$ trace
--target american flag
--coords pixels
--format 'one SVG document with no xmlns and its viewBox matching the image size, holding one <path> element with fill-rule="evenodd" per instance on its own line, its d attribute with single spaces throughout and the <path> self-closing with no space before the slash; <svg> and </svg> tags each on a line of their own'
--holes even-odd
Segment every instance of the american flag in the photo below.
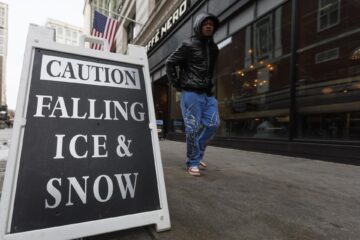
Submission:
<svg viewBox="0 0 360 240">
<path fill-rule="evenodd" d="M 106 39 L 109 45 L 109 51 L 111 51 L 114 43 L 115 37 L 116 32 L 119 24 L 118 21 L 110 17 L 105 16 L 100 13 L 96 11 L 94 13 L 93 28 L 91 34 L 93 36 L 94 36 Z M 94 49 L 101 50 L 102 46 L 99 44 L 91 44 L 91 48 Z"/>
</svg>

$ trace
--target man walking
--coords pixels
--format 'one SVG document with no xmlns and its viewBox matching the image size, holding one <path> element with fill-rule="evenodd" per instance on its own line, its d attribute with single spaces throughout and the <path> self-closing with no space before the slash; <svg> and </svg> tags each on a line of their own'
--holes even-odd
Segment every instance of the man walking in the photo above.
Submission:
<svg viewBox="0 0 360 240">
<path fill-rule="evenodd" d="M 166 62 L 167 75 L 173 86 L 179 91 L 181 91 L 181 110 L 185 126 L 187 150 L 187 169 L 188 173 L 194 176 L 200 176 L 199 165 L 205 169 L 206 165 L 203 160 L 205 148 L 207 144 L 214 136 L 219 125 L 218 107 L 217 102 L 212 92 L 213 84 L 213 72 L 219 49 L 213 40 L 213 35 L 217 29 L 220 21 L 212 14 L 200 14 L 196 19 L 194 25 L 195 36 L 190 39 L 183 42 L 168 58 Z M 179 75 L 178 73 L 176 67 L 179 67 Z"/>
</svg>

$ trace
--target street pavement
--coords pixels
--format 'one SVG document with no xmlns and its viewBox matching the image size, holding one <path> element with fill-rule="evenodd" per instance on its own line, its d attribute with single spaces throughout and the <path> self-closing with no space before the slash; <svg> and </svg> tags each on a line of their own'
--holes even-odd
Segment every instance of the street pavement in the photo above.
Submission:
<svg viewBox="0 0 360 240">
<path fill-rule="evenodd" d="M 360 166 L 349 165 L 315 160 L 282 156 L 215 147 L 208 147 L 206 156 L 207 170 L 203 171 L 201 177 L 190 176 L 185 170 L 185 143 L 164 140 L 160 143 L 172 229 L 168 231 L 157 233 L 153 225 L 84 238 L 88 240 L 145 240 L 149 239 L 170 240 L 209 240 L 213 239 L 256 240 L 343 240 L 358 240 L 360 235 Z"/>
</svg>

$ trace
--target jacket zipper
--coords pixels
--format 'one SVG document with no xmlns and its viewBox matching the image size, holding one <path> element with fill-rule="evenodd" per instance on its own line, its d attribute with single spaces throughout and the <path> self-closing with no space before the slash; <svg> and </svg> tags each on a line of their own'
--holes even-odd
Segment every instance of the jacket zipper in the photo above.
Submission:
<svg viewBox="0 0 360 240">
<path fill-rule="evenodd" d="M 209 76 L 210 62 L 210 55 L 209 42 L 210 40 L 208 39 L 206 46 L 207 60 L 207 76 Z"/>
</svg>

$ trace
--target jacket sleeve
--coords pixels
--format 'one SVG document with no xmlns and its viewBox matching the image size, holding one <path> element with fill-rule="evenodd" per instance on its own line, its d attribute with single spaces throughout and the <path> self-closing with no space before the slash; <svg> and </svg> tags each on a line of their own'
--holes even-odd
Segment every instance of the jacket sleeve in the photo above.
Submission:
<svg viewBox="0 0 360 240">
<path fill-rule="evenodd" d="M 181 67 L 185 65 L 186 61 L 187 48 L 185 44 L 183 43 L 167 58 L 166 63 L 166 70 L 167 76 L 172 85 L 177 89 L 180 89 L 180 85 L 181 85 L 179 77 L 177 73 L 176 68 L 177 66 Z"/>
</svg>

